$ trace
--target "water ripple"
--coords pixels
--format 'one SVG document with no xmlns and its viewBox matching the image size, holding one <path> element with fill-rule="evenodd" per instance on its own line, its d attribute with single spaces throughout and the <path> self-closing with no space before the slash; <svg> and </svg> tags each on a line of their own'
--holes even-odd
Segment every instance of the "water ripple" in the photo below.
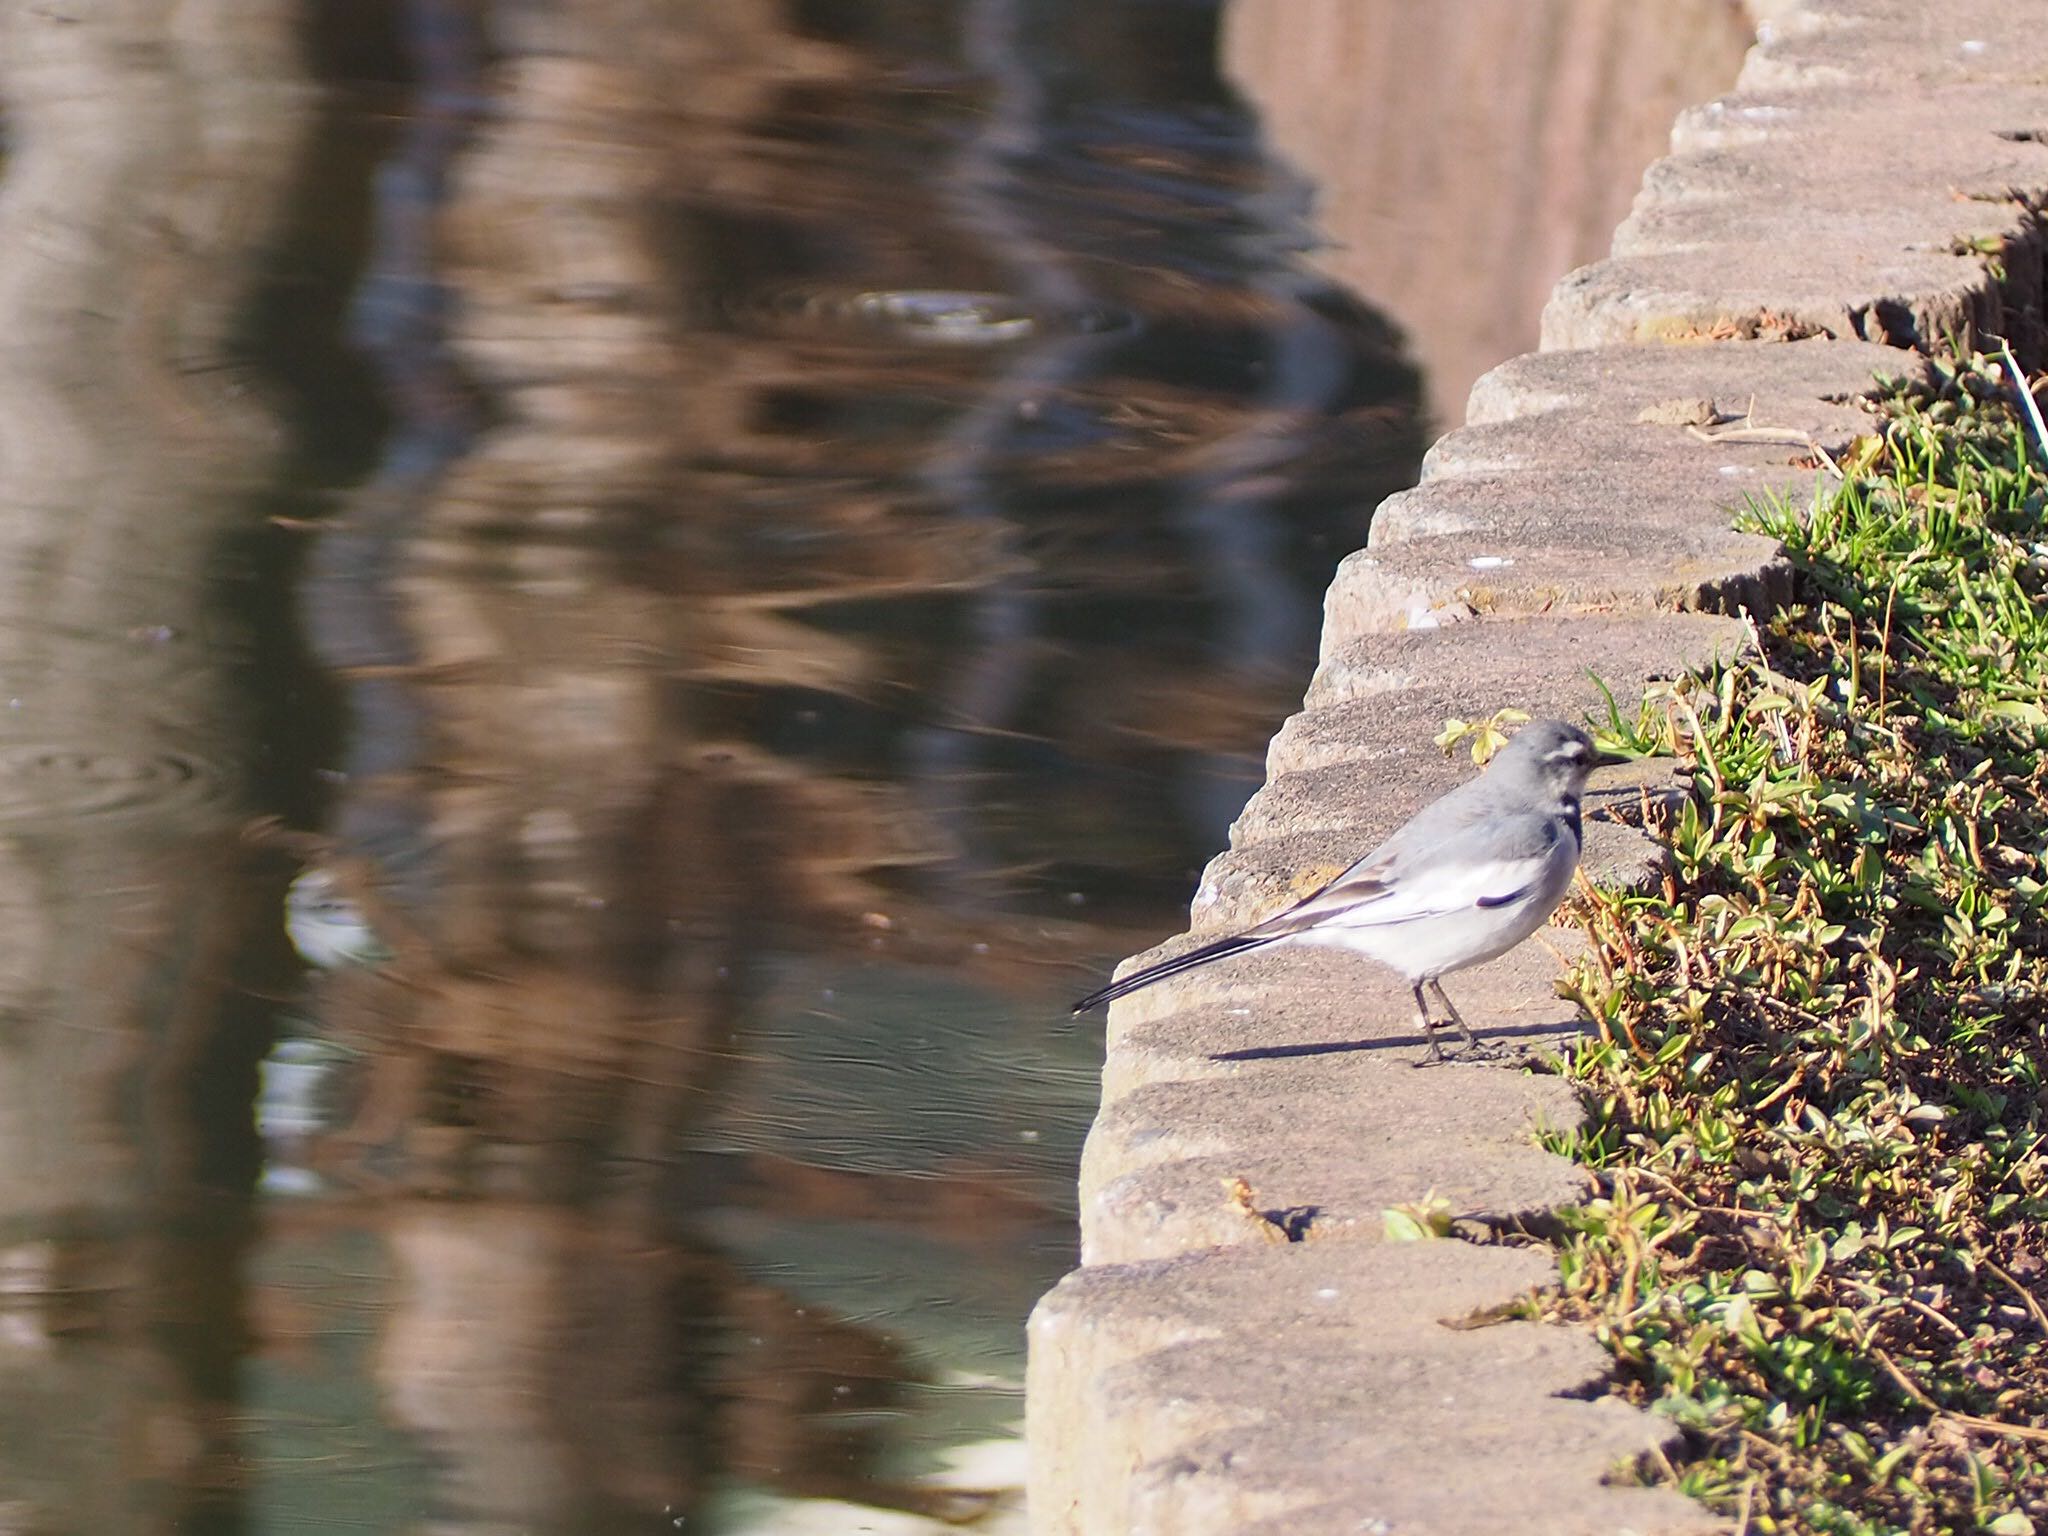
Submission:
<svg viewBox="0 0 2048 1536">
<path fill-rule="evenodd" d="M 1104 334 L 1137 329 L 1136 315 L 1118 306 L 1098 303 L 1055 307 L 1001 292 L 935 288 L 875 290 L 793 285 L 781 288 L 720 296 L 715 305 L 728 320 L 747 326 L 857 339 L 863 336 L 937 347 L 996 347 L 1049 336 Z"/>
<path fill-rule="evenodd" d="M 206 805 L 224 797 L 222 775 L 197 757 L 170 750 L 134 755 L 66 744 L 25 743 L 0 748 L 0 824 L 35 819 L 113 816 L 148 810 L 185 809 Z"/>
</svg>

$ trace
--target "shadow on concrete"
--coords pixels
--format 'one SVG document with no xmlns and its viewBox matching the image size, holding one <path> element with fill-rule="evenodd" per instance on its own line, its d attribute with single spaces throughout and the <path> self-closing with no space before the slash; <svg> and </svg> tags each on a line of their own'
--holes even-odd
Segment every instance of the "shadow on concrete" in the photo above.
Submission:
<svg viewBox="0 0 2048 1536">
<path fill-rule="evenodd" d="M 1413 1047 L 1426 1048 L 1428 1039 L 1418 1032 L 1367 1040 L 1314 1042 L 1252 1048 L 1214 1053 L 1208 1059 L 1219 1063 L 1279 1059 Z M 1577 1021 L 1559 1020 L 1554 1022 L 1474 1030 L 1479 1039 L 1536 1039 L 1572 1036 L 1584 1032 Z"/>
</svg>

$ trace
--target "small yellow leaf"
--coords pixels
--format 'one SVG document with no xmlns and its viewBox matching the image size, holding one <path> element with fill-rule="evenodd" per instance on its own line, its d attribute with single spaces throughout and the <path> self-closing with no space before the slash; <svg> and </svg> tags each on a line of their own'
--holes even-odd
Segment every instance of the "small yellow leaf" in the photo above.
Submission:
<svg viewBox="0 0 2048 1536">
<path fill-rule="evenodd" d="M 1417 1241 L 1447 1238 L 1452 1233 L 1455 1214 L 1449 1202 L 1431 1192 L 1420 1201 L 1408 1202 L 1382 1211 L 1385 1236 L 1391 1241 Z"/>
</svg>

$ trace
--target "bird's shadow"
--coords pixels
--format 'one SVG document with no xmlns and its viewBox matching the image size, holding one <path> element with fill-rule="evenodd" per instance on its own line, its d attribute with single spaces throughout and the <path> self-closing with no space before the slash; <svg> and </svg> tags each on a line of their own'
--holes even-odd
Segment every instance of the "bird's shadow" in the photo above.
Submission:
<svg viewBox="0 0 2048 1536">
<path fill-rule="evenodd" d="M 1426 1035 L 1414 1033 L 1364 1040 L 1316 1042 L 1256 1047 L 1211 1053 L 1209 1060 L 1220 1063 L 1308 1057 L 1343 1053 L 1425 1047 L 1429 1043 Z M 1580 1021 L 1560 1020 L 1553 1022 L 1475 1030 L 1475 1034 L 1482 1042 L 1510 1040 L 1539 1040 L 1581 1035 L 1585 1027 Z"/>
</svg>

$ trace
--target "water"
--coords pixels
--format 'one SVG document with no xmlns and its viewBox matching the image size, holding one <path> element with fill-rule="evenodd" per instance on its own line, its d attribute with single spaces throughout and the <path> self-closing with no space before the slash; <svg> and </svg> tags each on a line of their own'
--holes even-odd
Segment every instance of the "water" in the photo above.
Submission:
<svg viewBox="0 0 2048 1536">
<path fill-rule="evenodd" d="M 1310 187 L 1271 157 L 1217 67 L 1218 13 L 1200 0 L 809 1 L 680 8 L 509 0 L 189 0 L 105 16 L 23 7 L 0 20 L 0 934 L 0 1527 L 25 1531 L 838 1532 L 1020 1529 L 1022 1316 L 1073 1259 L 1072 1172 L 1094 1100 L 1101 1025 L 1064 1016 L 1113 960 L 1174 929 L 1312 661 L 1321 587 L 1378 500 L 1415 472 L 1424 384 L 1401 333 L 1311 265 Z"/>
</svg>

